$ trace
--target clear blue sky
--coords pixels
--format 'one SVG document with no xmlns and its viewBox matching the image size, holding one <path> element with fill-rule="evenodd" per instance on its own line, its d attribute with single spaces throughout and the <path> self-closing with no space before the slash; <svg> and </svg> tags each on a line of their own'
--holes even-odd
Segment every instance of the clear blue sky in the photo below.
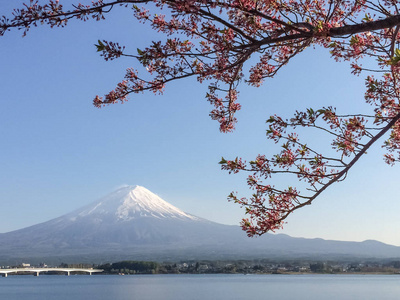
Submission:
<svg viewBox="0 0 400 300">
<path fill-rule="evenodd" d="M 310 48 L 260 88 L 241 87 L 240 101 L 244 108 L 238 114 L 239 121 L 236 132 L 229 134 L 219 133 L 217 123 L 208 116 L 211 107 L 205 99 L 206 86 L 198 84 L 194 79 L 170 84 L 162 96 L 155 96 L 149 93 L 131 96 L 129 103 L 97 109 L 92 106 L 92 99 L 97 94 L 102 95 L 112 89 L 123 78 L 125 68 L 137 65 L 135 61 L 124 58 L 106 63 L 96 52 L 94 45 L 98 39 L 117 41 L 133 52 L 148 45 L 157 36 L 145 25 L 139 24 L 124 11 L 116 10 L 105 22 L 72 22 L 65 29 L 32 28 L 25 38 L 20 31 L 10 31 L 0 38 L 0 232 L 6 232 L 28 226 L 57 217 L 98 199 L 123 184 L 142 185 L 184 211 L 225 224 L 238 224 L 244 212 L 233 203 L 227 203 L 226 196 L 232 191 L 238 191 L 241 196 L 249 195 L 243 175 L 230 175 L 220 170 L 218 163 L 221 157 L 232 158 L 239 156 L 251 161 L 258 153 L 273 154 L 275 146 L 265 139 L 265 120 L 274 113 L 289 117 L 297 109 L 332 105 L 344 112 L 355 112 L 366 107 L 363 103 L 364 81 L 352 75 L 346 63 L 334 63 L 326 50 Z M 310 206 L 290 216 L 284 230 L 279 231 L 293 236 L 358 241 L 373 239 L 400 246 L 400 208 L 398 192 L 399 166 L 389 167 L 383 163 L 379 144 L 353 170 L 345 182 L 334 185 Z M 0 15 L 8 14 L 21 1 L 0 1 Z M 313 141 L 319 141 L 321 136 L 309 136 Z"/>
</svg>

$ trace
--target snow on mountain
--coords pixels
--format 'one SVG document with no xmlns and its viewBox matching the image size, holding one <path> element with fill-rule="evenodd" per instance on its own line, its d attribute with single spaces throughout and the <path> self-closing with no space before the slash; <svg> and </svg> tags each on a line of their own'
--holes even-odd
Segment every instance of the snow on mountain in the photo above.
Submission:
<svg viewBox="0 0 400 300">
<path fill-rule="evenodd" d="M 75 253 L 97 251 L 118 251 L 152 245 L 159 248 L 168 245 L 198 245 L 204 243 L 211 244 L 217 242 L 220 235 L 216 233 L 232 227 L 215 223 L 184 212 L 159 197 L 142 186 L 125 186 L 97 201 L 73 212 L 46 222 L 4 234 L 0 236 L 0 256 L 2 252 L 25 253 L 26 249 L 32 252 L 49 253 Z"/>
<path fill-rule="evenodd" d="M 124 186 L 98 201 L 70 214 L 70 218 L 73 222 L 77 218 L 89 217 L 94 218 L 111 218 L 117 221 L 128 221 L 139 218 L 146 217 L 152 217 L 160 219 L 167 218 L 198 221 L 200 218 L 186 213 L 165 201 L 155 194 L 143 187 L 139 186 Z"/>
</svg>

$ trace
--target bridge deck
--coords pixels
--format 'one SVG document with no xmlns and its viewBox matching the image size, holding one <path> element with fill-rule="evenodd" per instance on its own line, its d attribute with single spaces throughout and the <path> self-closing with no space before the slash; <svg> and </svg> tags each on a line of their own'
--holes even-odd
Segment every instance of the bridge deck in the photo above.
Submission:
<svg viewBox="0 0 400 300">
<path fill-rule="evenodd" d="M 47 272 L 52 271 L 63 272 L 67 273 L 68 277 L 72 272 L 83 272 L 88 273 L 91 275 L 93 273 L 99 273 L 105 271 L 100 269 L 96 269 L 88 268 L 90 269 L 78 268 L 14 268 L 12 269 L 0 269 L 0 273 L 3 277 L 7 277 L 7 275 L 11 273 L 25 272 L 34 273 L 37 277 L 42 272 Z"/>
</svg>

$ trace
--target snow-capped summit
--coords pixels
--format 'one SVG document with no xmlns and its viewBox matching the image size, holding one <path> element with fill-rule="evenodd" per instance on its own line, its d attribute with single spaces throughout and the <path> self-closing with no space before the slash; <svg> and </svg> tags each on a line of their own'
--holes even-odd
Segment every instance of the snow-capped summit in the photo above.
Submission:
<svg viewBox="0 0 400 300">
<path fill-rule="evenodd" d="M 158 196 L 142 186 L 124 186 L 96 202 L 77 211 L 72 214 L 72 218 L 90 216 L 100 218 L 113 218 L 117 221 L 127 221 L 143 217 L 168 218 L 187 220 L 199 220 L 199 218 L 186 213 L 165 201 Z"/>
<path fill-rule="evenodd" d="M 53 252 L 64 253 L 79 253 L 101 249 L 103 251 L 128 251 L 125 249 L 154 245 L 158 247 L 177 244 L 186 245 L 200 244 L 204 241 L 209 239 L 210 234 L 225 228 L 225 225 L 218 224 L 186 213 L 165 201 L 142 186 L 124 186 L 95 202 L 73 212 L 37 225 L 4 234 L 2 240 L 0 239 L 0 250 L 8 245 L 14 248 L 8 252 L 14 252 L 24 248 L 44 254 Z M 217 240 L 212 236 L 213 241 Z"/>
</svg>

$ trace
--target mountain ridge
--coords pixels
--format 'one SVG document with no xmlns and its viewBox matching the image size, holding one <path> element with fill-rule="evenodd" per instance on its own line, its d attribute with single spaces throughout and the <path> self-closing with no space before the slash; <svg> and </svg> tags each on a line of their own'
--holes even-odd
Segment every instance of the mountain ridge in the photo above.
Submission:
<svg viewBox="0 0 400 300">
<path fill-rule="evenodd" d="M 0 261 L 17 258 L 58 259 L 85 257 L 89 260 L 102 261 L 107 258 L 155 260 L 193 258 L 191 259 L 256 258 L 281 257 L 291 258 L 308 257 L 353 257 L 400 258 L 400 247 L 389 245 L 378 241 L 350 242 L 317 239 L 296 238 L 283 234 L 267 234 L 258 238 L 248 238 L 239 226 L 219 224 L 182 211 L 141 186 L 124 186 L 104 197 L 72 212 L 46 222 L 6 233 L 0 234 Z"/>
</svg>

